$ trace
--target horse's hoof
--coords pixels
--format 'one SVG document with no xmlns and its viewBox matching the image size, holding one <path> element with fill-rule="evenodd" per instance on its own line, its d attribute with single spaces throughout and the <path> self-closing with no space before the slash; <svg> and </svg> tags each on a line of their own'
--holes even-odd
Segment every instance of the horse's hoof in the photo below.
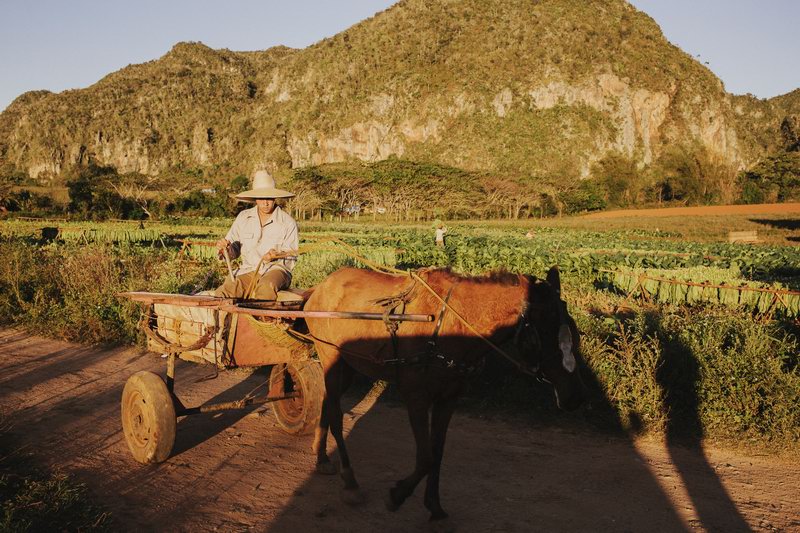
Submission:
<svg viewBox="0 0 800 533">
<path fill-rule="evenodd" d="M 335 475 L 337 472 L 337 468 L 335 464 L 329 461 L 327 462 L 316 463 L 316 473 L 324 475 Z"/>
<path fill-rule="evenodd" d="M 396 503 L 393 499 L 391 493 L 389 493 L 385 499 L 384 501 L 385 503 L 386 509 L 391 512 L 395 512 L 396 511 L 400 508 L 401 504 L 402 503 Z"/>
<path fill-rule="evenodd" d="M 428 524 L 428 529 L 433 533 L 454 533 L 456 530 L 455 524 L 446 516 L 440 519 L 431 518 Z"/>
<path fill-rule="evenodd" d="M 387 511 L 394 512 L 398 510 L 404 502 L 404 500 L 399 501 L 395 498 L 394 493 L 394 489 L 390 489 L 385 500 L 385 504 Z"/>
<path fill-rule="evenodd" d="M 353 506 L 357 506 L 363 504 L 366 500 L 365 493 L 358 488 L 352 489 L 346 489 L 342 489 L 340 495 L 343 502 L 348 505 Z"/>
</svg>

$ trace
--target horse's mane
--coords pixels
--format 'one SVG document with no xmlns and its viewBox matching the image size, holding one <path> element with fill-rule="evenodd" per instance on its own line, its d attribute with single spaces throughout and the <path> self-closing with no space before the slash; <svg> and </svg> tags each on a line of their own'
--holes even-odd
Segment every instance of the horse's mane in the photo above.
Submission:
<svg viewBox="0 0 800 533">
<path fill-rule="evenodd" d="M 469 276 L 456 273 L 449 267 L 435 269 L 425 270 L 428 275 L 428 279 L 439 279 L 452 282 L 460 282 L 465 281 L 477 284 L 498 284 L 502 286 L 520 286 L 520 276 L 502 269 L 494 270 L 479 276 Z"/>
</svg>

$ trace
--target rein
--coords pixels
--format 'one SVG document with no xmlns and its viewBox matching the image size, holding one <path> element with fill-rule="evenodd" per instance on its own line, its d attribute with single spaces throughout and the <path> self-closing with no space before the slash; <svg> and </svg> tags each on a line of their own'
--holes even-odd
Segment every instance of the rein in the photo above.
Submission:
<svg viewBox="0 0 800 533">
<path fill-rule="evenodd" d="M 442 325 L 445 314 L 448 310 L 469 330 L 507 360 L 520 372 L 538 379 L 540 375 L 539 365 L 531 366 L 513 357 L 478 331 L 449 304 L 449 300 L 455 287 L 460 281 L 451 286 L 446 296 L 442 298 L 417 272 L 412 271 L 407 273 L 415 282 L 411 287 L 400 295 L 377 300 L 374 302 L 395 302 L 401 299 L 404 306 L 409 300 L 405 299 L 419 283 L 429 291 L 442 305 L 433 334 L 428 342 L 429 349 L 422 353 L 406 358 L 399 358 L 397 351 L 397 334 L 398 324 L 386 325 L 392 339 L 394 359 L 383 360 L 381 364 L 417 364 L 432 360 L 438 360 L 444 367 L 469 373 L 479 369 L 482 365 L 465 365 L 437 351 L 438 336 Z M 536 329 L 531 327 L 528 314 L 529 303 L 525 299 L 521 309 L 514 338 L 517 343 L 523 333 L 536 340 L 535 345 L 540 349 L 541 343 Z"/>
<path fill-rule="evenodd" d="M 420 282 L 425 288 L 429 290 L 434 297 L 440 301 L 447 310 L 451 311 L 458 321 L 462 323 L 466 328 L 487 344 L 496 352 L 504 358 L 522 373 L 537 378 L 539 377 L 539 367 L 531 368 L 523 362 L 519 361 L 479 332 L 445 300 L 434 291 L 417 273 L 412 271 L 408 273 L 412 278 Z M 523 305 L 518 324 L 518 331 L 522 327 L 526 328 L 530 326 L 527 315 L 528 304 L 527 299 Z"/>
</svg>

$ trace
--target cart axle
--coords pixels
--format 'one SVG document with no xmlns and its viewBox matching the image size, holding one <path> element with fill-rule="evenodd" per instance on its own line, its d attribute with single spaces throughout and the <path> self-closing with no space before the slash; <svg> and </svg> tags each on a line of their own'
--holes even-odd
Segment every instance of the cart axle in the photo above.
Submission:
<svg viewBox="0 0 800 533">
<path fill-rule="evenodd" d="M 176 416 L 187 416 L 197 414 L 215 412 L 236 409 L 241 409 L 251 405 L 263 404 L 300 397 L 300 393 L 290 393 L 286 395 L 278 397 L 271 397 L 267 395 L 241 399 L 241 400 L 220 403 L 188 408 L 182 408 L 176 405 Z"/>
</svg>

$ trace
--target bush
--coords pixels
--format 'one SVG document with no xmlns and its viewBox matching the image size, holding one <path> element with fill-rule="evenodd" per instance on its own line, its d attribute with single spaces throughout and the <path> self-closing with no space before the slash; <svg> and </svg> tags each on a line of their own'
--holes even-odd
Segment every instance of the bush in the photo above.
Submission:
<svg viewBox="0 0 800 533">
<path fill-rule="evenodd" d="M 747 438 L 759 439 L 766 438 L 800 441 L 800 412 L 796 408 L 800 403 L 800 374 L 797 369 L 800 346 L 795 338 L 769 322 L 759 323 L 742 313 L 733 315 L 715 310 L 700 314 L 685 313 L 669 315 L 662 321 L 659 332 L 663 343 L 670 348 L 673 360 L 667 362 L 662 383 L 672 389 L 668 406 L 675 423 L 692 424 L 681 431 L 693 430 L 734 439 Z"/>
<path fill-rule="evenodd" d="M 658 432 L 665 428 L 667 420 L 663 407 L 665 391 L 659 383 L 658 374 L 665 357 L 671 356 L 663 348 L 657 336 L 647 327 L 644 315 L 639 315 L 628 324 L 620 322 L 616 324 L 617 330 L 612 332 L 604 339 L 599 336 L 589 335 L 583 342 L 585 358 L 602 388 L 603 400 L 612 406 L 623 427 L 636 431 L 644 430 Z"/>
<path fill-rule="evenodd" d="M 663 314 L 638 313 L 631 319 L 617 324 L 618 332 L 591 319 L 583 347 L 584 356 L 597 379 L 603 396 L 621 417 L 624 426 L 628 420 L 640 421 L 643 430 L 658 432 L 664 430 L 671 436 L 698 438 L 704 436 L 735 439 L 773 440 L 787 442 L 800 442 L 800 414 L 795 407 L 800 403 L 800 373 L 797 368 L 800 343 L 774 322 L 755 322 L 749 314 L 709 308 L 703 311 L 668 308 Z"/>
<path fill-rule="evenodd" d="M 171 254 L 164 250 L 133 247 L 118 247 L 98 244 L 82 246 L 73 245 L 41 247 L 21 241 L 0 242 L 0 253 L 5 259 L 0 265 L 0 323 L 23 325 L 31 331 L 65 339 L 91 343 L 105 341 L 130 343 L 138 337 L 137 322 L 140 312 L 138 305 L 116 296 L 119 292 L 141 290 L 172 292 L 187 292 L 188 288 L 206 289 L 217 283 L 216 273 L 202 264 L 177 264 L 169 259 Z"/>
</svg>

